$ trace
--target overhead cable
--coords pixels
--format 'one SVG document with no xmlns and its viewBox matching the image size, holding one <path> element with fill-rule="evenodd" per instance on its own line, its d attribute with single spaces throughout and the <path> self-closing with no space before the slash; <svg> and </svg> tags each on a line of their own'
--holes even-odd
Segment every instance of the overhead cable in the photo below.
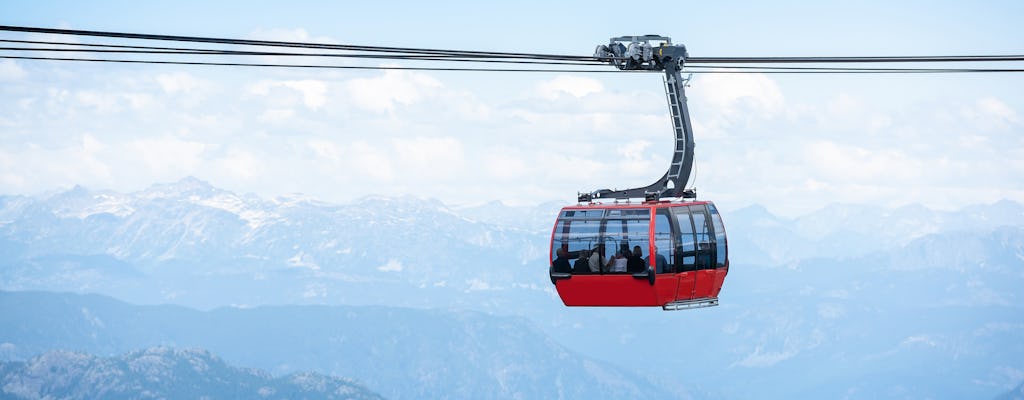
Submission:
<svg viewBox="0 0 1024 400">
<path fill-rule="evenodd" d="M 44 57 L 0 55 L 0 59 L 10 59 L 87 62 L 139 64 L 178 65 L 263 67 L 318 69 L 390 70 L 443 71 L 488 72 L 528 72 L 551 73 L 613 73 L 617 72 L 650 73 L 659 72 L 642 70 L 624 71 L 609 69 L 539 69 L 517 68 L 482 68 L 436 67 L 380 66 L 335 65 L 323 64 L 290 64 L 227 62 L 211 62 L 156 60 L 102 59 L 59 57 Z M 846 69 L 830 68 L 791 70 L 781 70 L 765 67 L 760 69 L 728 70 L 696 70 L 688 69 L 686 72 L 700 74 L 748 74 L 752 73 L 773 74 L 832 74 L 933 73 L 979 73 L 1024 72 L 1024 69 L 969 68 L 957 69 L 886 69 L 882 68 L 870 69 Z"/>
<path fill-rule="evenodd" d="M 184 42 L 279 47 L 306 48 L 354 51 L 380 52 L 422 54 L 439 54 L 458 55 L 470 57 L 475 56 L 493 58 L 537 58 L 544 59 L 593 61 L 595 57 L 528 53 L 490 52 L 486 51 L 452 50 L 413 48 L 314 43 L 219 38 L 112 32 L 61 29 L 13 26 L 0 25 L 0 31 L 6 31 L 81 36 L 106 37 L 116 38 Z"/>
<path fill-rule="evenodd" d="M 157 41 L 166 41 L 220 45 L 291 48 L 299 51 L 273 51 L 183 47 L 172 47 L 31 40 L 0 39 L 1 42 L 52 46 L 0 47 L 0 58 L 34 60 L 151 64 L 307 68 L 350 69 L 377 69 L 455 71 L 533 72 L 623 72 L 615 70 L 556 68 L 505 68 L 337 65 L 314 63 L 274 63 L 247 61 L 235 61 L 229 57 L 302 57 L 393 60 L 416 62 L 450 62 L 528 64 L 582 67 L 603 67 L 616 58 L 549 54 L 433 49 L 235 39 L 44 28 L 0 25 L 0 31 Z M 844 73 L 868 74 L 879 73 L 965 73 L 1022 72 L 1022 68 L 998 68 L 987 66 L 956 68 L 873 68 L 813 66 L 812 64 L 969 62 L 982 63 L 1024 61 L 1024 55 L 954 55 L 950 56 L 760 57 L 687 57 L 683 60 L 684 68 L 693 73 L 763 73 L 784 74 L 807 73 L 819 74 Z M 130 55 L 133 59 L 29 56 L 25 54 L 35 52 L 122 54 Z M 780 63 L 812 65 L 797 67 L 772 66 Z M 160 59 L 138 59 L 139 56 L 152 56 Z M 200 61 L 196 57 L 220 57 Z M 179 56 L 191 56 L 183 61 Z"/>
</svg>

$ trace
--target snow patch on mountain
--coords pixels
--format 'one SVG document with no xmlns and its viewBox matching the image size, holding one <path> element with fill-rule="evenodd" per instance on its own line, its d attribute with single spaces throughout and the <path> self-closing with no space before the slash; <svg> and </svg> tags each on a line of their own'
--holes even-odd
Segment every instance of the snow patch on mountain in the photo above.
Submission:
<svg viewBox="0 0 1024 400">
<path fill-rule="evenodd" d="M 401 272 L 404 268 L 401 262 L 397 260 L 393 259 L 389 259 L 387 263 L 378 267 L 377 266 L 377 270 L 384 272 Z"/>
<path fill-rule="evenodd" d="M 189 201 L 195 204 L 207 207 L 224 210 L 234 214 L 246 222 L 248 227 L 254 230 L 263 226 L 269 222 L 281 218 L 277 214 L 266 210 L 260 209 L 255 205 L 249 204 L 237 196 L 225 193 L 220 193 L 211 197 L 190 196 Z"/>
<path fill-rule="evenodd" d="M 288 266 L 298 268 L 307 268 L 314 271 L 317 271 L 321 269 L 319 265 L 315 262 L 314 257 L 302 251 L 300 251 L 292 257 L 287 260 Z"/>
</svg>

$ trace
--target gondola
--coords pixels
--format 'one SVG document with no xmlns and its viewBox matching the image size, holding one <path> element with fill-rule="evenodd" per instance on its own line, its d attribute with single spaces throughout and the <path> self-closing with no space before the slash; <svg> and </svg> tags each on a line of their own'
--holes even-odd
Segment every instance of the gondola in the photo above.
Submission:
<svg viewBox="0 0 1024 400">
<path fill-rule="evenodd" d="M 660 70 L 665 72 L 665 85 L 676 141 L 674 156 L 669 169 L 661 179 L 645 187 L 622 190 L 603 189 L 577 195 L 578 204 L 565 207 L 558 214 L 551 236 L 549 276 L 565 306 L 657 306 L 670 310 L 715 306 L 729 268 L 727 239 L 723 219 L 712 201 L 696 201 L 696 190 L 686 188 L 693 162 L 693 136 L 684 91 L 686 81 L 681 76 L 682 64 L 686 56 L 685 46 L 672 46 L 670 38 L 653 35 L 612 38 L 607 46 L 599 46 L 594 56 L 624 70 Z"/>
</svg>

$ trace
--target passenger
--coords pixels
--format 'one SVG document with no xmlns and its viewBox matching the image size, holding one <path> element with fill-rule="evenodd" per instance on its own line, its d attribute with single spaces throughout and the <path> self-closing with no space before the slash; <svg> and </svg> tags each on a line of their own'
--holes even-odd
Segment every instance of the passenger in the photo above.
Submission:
<svg viewBox="0 0 1024 400">
<path fill-rule="evenodd" d="M 557 273 L 571 273 L 572 269 L 568 261 L 566 252 L 563 248 L 559 247 L 556 251 L 556 259 L 552 263 L 553 271 Z"/>
<path fill-rule="evenodd" d="M 672 271 L 668 271 L 668 266 L 667 261 L 664 256 L 658 253 L 658 248 L 655 246 L 654 250 L 655 254 L 656 273 L 667 273 Z M 649 264 L 649 255 L 645 260 Z"/>
<path fill-rule="evenodd" d="M 604 250 L 603 246 L 597 246 L 592 252 L 590 257 L 588 261 L 589 267 L 591 273 L 598 273 L 605 272 L 605 261 L 603 255 Z"/>
<path fill-rule="evenodd" d="M 591 273 L 589 263 L 590 251 L 585 249 L 579 252 L 579 256 L 576 260 L 573 265 L 573 274 L 587 274 Z"/>
<path fill-rule="evenodd" d="M 616 252 L 614 258 L 609 258 L 607 266 L 607 271 L 613 273 L 623 273 L 627 271 L 627 259 L 624 253 L 621 250 Z"/>
<path fill-rule="evenodd" d="M 644 272 L 647 268 L 647 264 L 645 260 L 642 256 L 642 250 L 640 246 L 634 246 L 633 250 L 629 255 L 627 259 L 627 272 L 632 273 L 637 273 Z"/>
</svg>

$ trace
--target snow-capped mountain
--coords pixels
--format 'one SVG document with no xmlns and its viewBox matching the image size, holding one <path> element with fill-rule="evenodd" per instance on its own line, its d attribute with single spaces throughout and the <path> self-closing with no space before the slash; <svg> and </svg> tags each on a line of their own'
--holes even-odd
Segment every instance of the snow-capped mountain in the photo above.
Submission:
<svg viewBox="0 0 1024 400">
<path fill-rule="evenodd" d="M 6 289 L 101 290 L 143 303 L 174 301 L 200 307 L 288 302 L 428 305 L 479 304 L 501 307 L 502 297 L 487 296 L 492 291 L 535 292 L 526 299 L 552 298 L 545 272 L 551 223 L 561 204 L 549 203 L 534 207 L 512 207 L 496 202 L 473 207 L 450 207 L 435 200 L 371 196 L 340 206 L 297 195 L 266 199 L 253 195 L 239 195 L 191 177 L 170 184 L 158 184 L 134 193 L 94 191 L 78 186 L 66 191 L 36 197 L 0 196 L 0 247 L 4 252 L 0 281 Z M 900 249 L 922 238 L 966 232 L 984 234 L 1002 226 L 1024 226 L 1024 205 L 1007 201 L 949 212 L 911 206 L 894 209 L 852 205 L 833 205 L 806 216 L 790 219 L 776 216 L 760 206 L 724 211 L 733 265 L 796 265 L 807 258 L 854 259 Z M 987 249 L 950 246 L 929 252 L 961 252 L 964 259 L 978 258 L 972 253 Z"/>
<path fill-rule="evenodd" d="M 276 378 L 262 371 L 238 368 L 227 365 L 224 361 L 204 350 L 192 349 L 179 350 L 165 347 L 156 347 L 112 357 L 104 358 L 78 352 L 53 350 L 22 362 L 0 362 L 0 393 L 6 399 L 25 399 L 168 398 L 254 398 L 277 399 L 304 398 L 345 399 L 383 399 L 379 395 L 350 380 L 311 373 L 299 373 Z"/>
<path fill-rule="evenodd" d="M 1019 385 L 1024 367 L 1024 298 L 1024 206 L 1011 200 L 942 212 L 914 205 L 894 209 L 857 205 L 833 205 L 797 218 L 778 217 L 761 206 L 722 211 L 728 231 L 731 267 L 717 308 L 672 314 L 650 309 L 564 308 L 546 276 L 550 229 L 557 203 L 527 209 L 497 203 L 457 208 L 425 199 L 370 197 L 348 204 L 330 204 L 299 196 L 268 199 L 231 193 L 192 178 L 132 193 L 93 191 L 79 187 L 46 196 L 0 196 L 0 289 L 104 293 L 137 304 L 172 303 L 200 308 L 286 304 L 388 305 L 422 308 L 466 309 L 526 317 L 567 349 L 644 371 L 676 371 L 672 376 L 653 374 L 661 389 L 701 397 L 746 398 L 756 397 L 979 398 L 1003 392 Z"/>
<path fill-rule="evenodd" d="M 777 217 L 758 204 L 734 211 L 723 210 L 730 239 L 733 261 L 746 264 L 773 265 L 790 264 L 809 258 L 848 258 L 900 248 L 915 240 L 929 235 L 952 232 L 984 233 L 1002 226 L 1024 226 L 1024 205 L 1006 200 L 987 205 L 976 205 L 953 211 L 936 211 L 916 204 L 893 209 L 872 206 L 833 204 L 810 214 L 794 218 Z"/>
<path fill-rule="evenodd" d="M 168 300 L 195 295 L 195 290 L 215 297 L 226 292 L 215 286 L 225 284 L 231 288 L 248 287 L 244 295 L 231 299 L 224 297 L 189 304 L 207 307 L 222 304 L 303 300 L 315 302 L 386 301 L 385 291 L 377 290 L 370 298 L 339 287 L 367 281 L 400 291 L 402 287 L 475 291 L 534 286 L 543 280 L 531 267 L 543 264 L 547 254 L 546 233 L 494 225 L 461 216 L 438 201 L 413 198 L 367 197 L 348 205 L 333 205 L 294 195 L 267 200 L 255 196 L 233 194 L 191 177 L 171 184 L 162 184 L 134 193 L 95 192 L 79 187 L 45 197 L 0 197 L 0 247 L 10 250 L 3 261 L 11 265 L 1 273 L 7 288 L 43 288 L 64 280 L 63 290 L 77 290 L 111 284 L 100 281 L 113 275 L 159 277 L 158 287 Z M 271 291 L 263 290 L 264 285 L 277 288 Z M 187 287 L 176 287 L 175 280 Z"/>
</svg>

